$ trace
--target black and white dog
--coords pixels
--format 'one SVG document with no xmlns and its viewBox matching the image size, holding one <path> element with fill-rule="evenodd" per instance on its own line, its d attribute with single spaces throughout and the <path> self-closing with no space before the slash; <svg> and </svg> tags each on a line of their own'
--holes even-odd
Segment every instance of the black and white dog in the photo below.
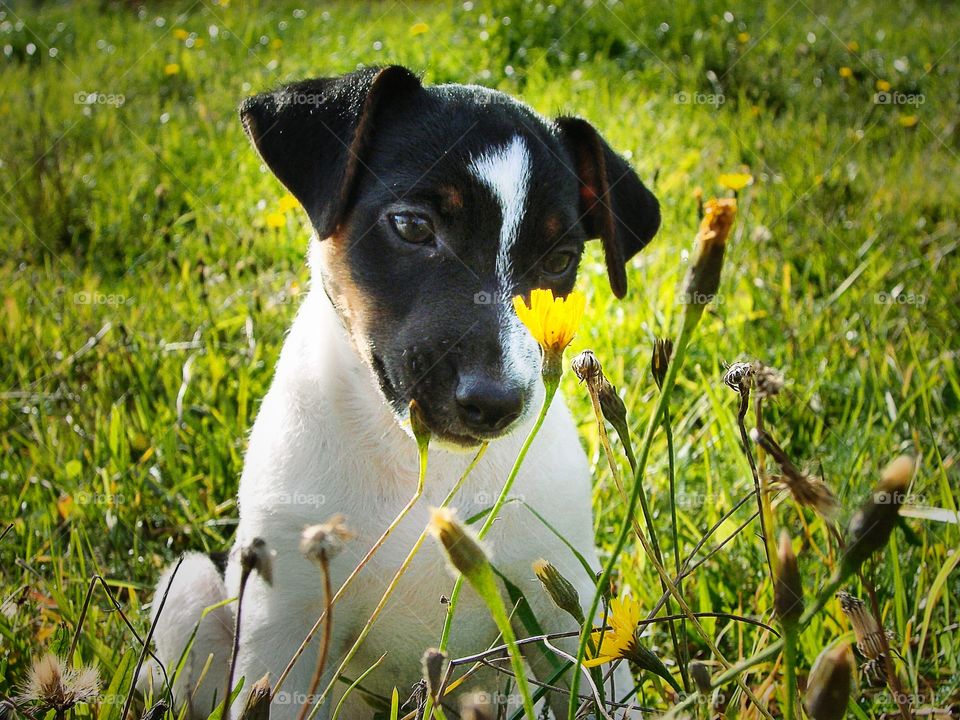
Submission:
<svg viewBox="0 0 960 720">
<path fill-rule="evenodd" d="M 441 502 L 482 442 L 493 442 L 454 503 L 464 519 L 488 507 L 498 494 L 543 397 L 539 348 L 513 312 L 510 297 L 543 287 L 565 296 L 573 287 L 586 240 L 601 239 L 614 295 L 626 293 L 626 264 L 657 232 L 660 218 L 657 200 L 588 122 L 570 116 L 547 121 L 509 96 L 478 86 L 442 85 L 427 87 L 401 66 L 301 82 L 246 100 L 240 108 L 243 124 L 263 160 L 306 210 L 315 233 L 308 250 L 313 283 L 285 342 L 274 378 L 252 431 L 239 490 L 240 524 L 225 579 L 205 555 L 190 554 L 176 575 L 155 630 L 158 657 L 173 669 L 204 609 L 238 595 L 240 549 L 259 536 L 275 551 L 272 586 L 252 576 L 244 597 L 237 675 L 249 685 L 269 671 L 274 682 L 324 608 L 320 573 L 298 550 L 301 530 L 341 512 L 357 536 L 331 564 L 337 588 L 414 493 L 417 482 L 417 452 L 406 421 L 409 402 L 416 399 L 433 434 L 424 496 L 335 606 L 327 682 L 382 596 L 384 589 L 428 521 L 428 508 Z M 528 510 L 531 506 L 596 568 L 588 462 L 566 406 L 557 398 L 513 488 L 519 502 L 507 504 L 488 537 L 493 563 L 525 594 L 545 631 L 573 630 L 572 620 L 554 607 L 536 581 L 530 563 L 544 556 L 577 586 L 584 603 L 593 596 L 593 581 L 565 544 Z M 396 685 L 403 693 L 420 678 L 420 658 L 439 638 L 452 581 L 437 547 L 423 547 L 344 675 L 355 679 L 385 652 L 384 661 L 362 684 L 369 693 L 388 698 Z M 190 717 L 206 717 L 225 686 L 237 605 L 230 603 L 204 617 L 177 688 L 178 703 L 189 703 Z M 498 635 L 477 595 L 462 593 L 449 648 L 454 657 L 486 649 Z M 297 664 L 272 708 L 273 717 L 295 717 L 317 660 L 318 638 Z M 357 691 L 348 698 L 344 718 L 370 718 L 373 712 Z M 496 678 L 487 675 L 471 687 L 495 691 Z M 170 583 L 170 572 L 159 581 L 158 599 Z M 539 654 L 532 653 L 532 672 L 541 672 Z M 617 687 L 627 690 L 629 677 L 623 669 Z M 327 718 L 336 696 L 320 712 Z"/>
</svg>

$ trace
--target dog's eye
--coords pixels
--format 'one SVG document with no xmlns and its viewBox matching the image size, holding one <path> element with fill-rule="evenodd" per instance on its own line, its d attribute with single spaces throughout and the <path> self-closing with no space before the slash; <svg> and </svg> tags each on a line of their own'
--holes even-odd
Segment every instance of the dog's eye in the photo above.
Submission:
<svg viewBox="0 0 960 720">
<path fill-rule="evenodd" d="M 430 219 L 422 215 L 408 212 L 390 214 L 390 222 L 394 230 L 400 238 L 406 242 L 414 244 L 423 244 L 429 242 L 433 237 L 433 227 Z"/>
<path fill-rule="evenodd" d="M 559 251 L 551 253 L 544 258 L 541 265 L 543 269 L 547 274 L 554 275 L 560 275 L 569 270 L 575 259 L 574 254 L 566 251 Z"/>
</svg>

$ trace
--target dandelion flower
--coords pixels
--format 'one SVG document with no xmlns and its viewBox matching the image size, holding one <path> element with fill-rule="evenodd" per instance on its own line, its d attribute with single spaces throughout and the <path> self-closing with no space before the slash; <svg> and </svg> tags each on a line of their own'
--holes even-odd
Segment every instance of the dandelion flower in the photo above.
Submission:
<svg viewBox="0 0 960 720">
<path fill-rule="evenodd" d="M 280 212 L 272 212 L 266 215 L 265 221 L 268 228 L 278 229 L 286 226 L 286 218 L 284 214 Z"/>
<path fill-rule="evenodd" d="M 751 38 L 750 34 L 747 32 L 740 32 L 737 36 L 737 41 L 742 44 L 745 44 L 749 42 Z"/>
<path fill-rule="evenodd" d="M 916 126 L 919 121 L 919 117 L 916 115 L 903 115 L 898 118 L 898 122 L 902 127 L 907 128 L 912 128 Z"/>
<path fill-rule="evenodd" d="M 585 661 L 583 666 L 594 667 L 621 659 L 629 660 L 641 669 L 652 672 L 667 681 L 678 693 L 682 693 L 682 689 L 659 658 L 640 644 L 637 637 L 637 629 L 642 616 L 639 602 L 631 598 L 613 598 L 610 603 L 610 613 L 608 619 L 610 629 L 604 632 L 600 646 L 595 656 Z M 594 633 L 600 633 L 601 629 L 594 629 Z"/>
<path fill-rule="evenodd" d="M 840 67 L 838 72 L 840 77 L 846 79 L 851 79 L 853 76 L 853 72 L 851 68 L 847 66 Z"/>
<path fill-rule="evenodd" d="M 891 90 L 892 86 L 890 82 L 882 79 L 878 79 L 875 84 L 876 90 L 880 92 L 888 92 Z"/>
<path fill-rule="evenodd" d="M 636 630 L 641 618 L 641 609 L 638 601 L 631 598 L 613 598 L 610 603 L 609 623 L 612 628 L 603 634 L 601 644 L 595 657 L 585 662 L 586 667 L 593 667 L 619 659 L 629 659 L 639 646 L 636 636 Z"/>
<path fill-rule="evenodd" d="M 288 193 L 281 197 L 278 203 L 278 212 L 285 213 L 300 206 L 299 205 L 299 201 L 291 194 Z"/>
<path fill-rule="evenodd" d="M 413 37 L 423 34 L 427 33 L 429 31 L 429 27 L 427 23 L 423 22 L 419 22 L 410 27 L 409 34 Z"/>
<path fill-rule="evenodd" d="M 753 176 L 748 173 L 724 173 L 719 175 L 718 182 L 724 187 L 736 192 L 743 189 L 748 186 L 753 184 L 754 180 Z"/>
<path fill-rule="evenodd" d="M 519 317 L 546 353 L 562 353 L 573 339 L 577 331 L 585 309 L 586 299 L 582 292 L 574 291 L 565 297 L 554 297 L 552 290 L 546 289 L 534 289 L 531 294 L 529 307 L 521 296 L 516 296 L 513 300 L 515 309 Z"/>
<path fill-rule="evenodd" d="M 170 63 L 165 65 L 163 69 L 164 75 L 169 76 L 175 75 L 180 73 L 181 68 L 178 63 Z"/>
<path fill-rule="evenodd" d="M 848 42 L 847 41 L 846 46 L 847 50 L 854 53 L 859 51 L 860 47 L 859 42 L 852 40 Z"/>
<path fill-rule="evenodd" d="M 176 28 L 172 33 L 175 38 L 182 41 L 187 39 L 190 34 L 186 29 L 180 28 Z"/>
</svg>

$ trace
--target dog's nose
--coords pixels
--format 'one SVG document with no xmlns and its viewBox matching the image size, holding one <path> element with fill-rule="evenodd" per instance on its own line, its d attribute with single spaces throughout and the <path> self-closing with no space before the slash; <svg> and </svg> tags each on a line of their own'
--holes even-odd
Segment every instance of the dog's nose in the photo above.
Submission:
<svg viewBox="0 0 960 720">
<path fill-rule="evenodd" d="M 472 430 L 483 432 L 493 432 L 504 429 L 519 417 L 523 408 L 524 397 L 520 388 L 480 375 L 468 375 L 460 378 L 456 392 L 456 398 L 459 415 L 464 424 Z"/>
</svg>

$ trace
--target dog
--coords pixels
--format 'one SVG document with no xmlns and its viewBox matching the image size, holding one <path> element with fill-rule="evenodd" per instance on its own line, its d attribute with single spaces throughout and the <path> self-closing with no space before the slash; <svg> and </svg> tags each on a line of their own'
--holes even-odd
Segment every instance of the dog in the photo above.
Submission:
<svg viewBox="0 0 960 720">
<path fill-rule="evenodd" d="M 301 204 L 314 229 L 307 258 L 313 280 L 283 346 L 273 380 L 253 426 L 239 488 L 239 526 L 224 577 L 208 556 L 192 553 L 160 579 L 153 608 L 157 657 L 171 672 L 196 632 L 174 692 L 189 717 L 205 718 L 223 696 L 234 633 L 239 586 L 241 550 L 260 537 L 273 552 L 272 585 L 254 573 L 245 586 L 234 684 L 243 677 L 246 689 L 267 672 L 274 683 L 324 609 L 321 573 L 298 549 L 302 529 L 340 512 L 355 536 L 329 565 L 334 589 L 342 583 L 415 492 L 419 460 L 409 424 L 409 403 L 416 401 L 431 438 L 424 494 L 333 607 L 329 660 L 320 689 L 325 688 L 430 517 L 484 442 L 490 445 L 453 502 L 463 520 L 489 508 L 500 492 L 544 397 L 540 348 L 512 310 L 511 298 L 544 287 L 561 296 L 572 291 L 586 241 L 600 238 L 613 294 L 623 298 L 627 288 L 626 263 L 652 239 L 660 225 L 659 203 L 623 158 L 583 119 L 565 116 L 549 121 L 505 94 L 474 85 L 426 85 L 404 67 L 391 66 L 295 83 L 242 102 L 240 120 L 265 165 Z M 577 588 L 582 604 L 593 599 L 594 580 L 570 550 L 572 546 L 596 570 L 589 466 L 568 408 L 558 395 L 526 458 L 507 503 L 485 539 L 494 565 L 524 595 L 545 632 L 575 630 L 575 622 L 552 604 L 532 573 L 531 562 L 546 557 Z M 418 683 L 422 653 L 440 639 L 453 579 L 437 546 L 421 548 L 343 676 L 355 680 L 385 653 L 379 665 L 345 701 L 343 718 L 374 718 L 373 705 Z M 480 599 L 465 586 L 452 627 L 448 653 L 453 658 L 484 650 L 497 639 L 497 630 Z M 318 634 L 290 673 L 270 708 L 274 718 L 295 718 L 308 690 L 320 647 Z M 504 677 L 488 672 L 463 686 L 495 693 Z M 549 681 L 552 669 L 541 652 L 527 653 L 532 672 Z M 339 681 L 317 716 L 327 718 L 347 685 Z M 632 686 L 623 666 L 615 674 L 621 694 Z M 566 707 L 566 698 L 555 692 L 554 708 Z"/>
</svg>

